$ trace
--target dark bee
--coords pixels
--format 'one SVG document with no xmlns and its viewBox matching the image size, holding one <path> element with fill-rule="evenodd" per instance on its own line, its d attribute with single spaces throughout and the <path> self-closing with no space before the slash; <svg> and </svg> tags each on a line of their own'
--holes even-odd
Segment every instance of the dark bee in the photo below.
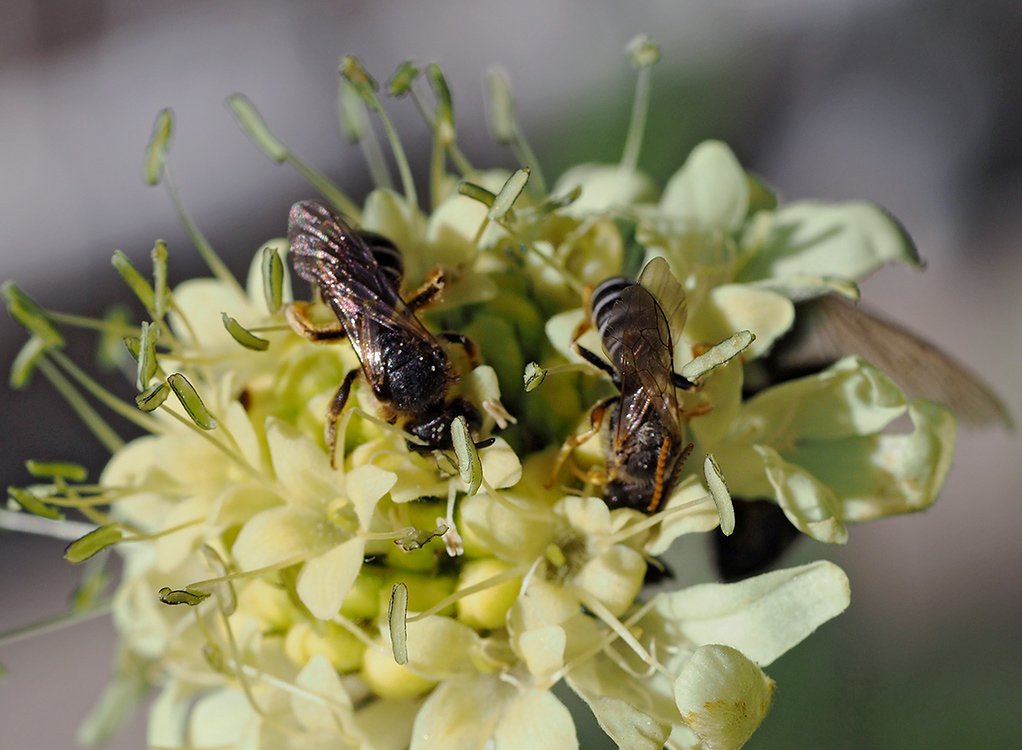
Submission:
<svg viewBox="0 0 1022 750">
<path fill-rule="evenodd" d="M 314 201 L 296 202 L 290 211 L 288 232 L 293 266 L 297 274 L 317 287 L 323 299 L 337 317 L 341 327 L 319 329 L 308 320 L 302 304 L 294 304 L 287 310 L 292 327 L 303 336 L 316 341 L 348 337 L 360 362 L 361 371 L 382 408 L 387 422 L 400 422 L 404 430 L 419 441 L 408 441 L 409 448 L 422 452 L 451 448 L 450 423 L 462 415 L 472 430 L 478 430 L 481 420 L 474 406 L 461 397 L 448 398 L 459 378 L 448 354 L 440 342 L 418 319 L 413 311 L 438 298 L 443 288 L 443 275 L 437 272 L 406 302 L 399 293 L 403 270 L 402 258 L 392 242 L 376 234 L 354 231 L 332 210 Z M 336 423 L 348 400 L 352 383 L 360 371 L 356 369 L 347 374 L 332 401 L 326 424 L 328 450 L 333 462 L 336 439 Z M 471 361 L 475 357 L 474 345 L 458 334 L 446 333 L 441 337 L 465 347 Z"/>
<path fill-rule="evenodd" d="M 685 317 L 684 293 L 662 258 L 647 265 L 638 281 L 617 277 L 606 280 L 593 291 L 591 323 L 598 329 L 609 364 L 594 353 L 576 344 L 578 353 L 610 376 L 620 393 L 597 404 L 591 414 L 592 430 L 568 439 L 555 468 L 555 474 L 572 449 L 599 430 L 605 413 L 609 409 L 609 438 L 606 461 L 604 499 L 610 507 L 631 507 L 650 514 L 658 510 L 677 481 L 682 467 L 693 446 L 685 441 L 675 389 L 693 387 L 690 382 L 673 371 L 673 330 L 681 330 Z M 669 306 L 667 311 L 661 304 L 661 299 Z"/>
</svg>

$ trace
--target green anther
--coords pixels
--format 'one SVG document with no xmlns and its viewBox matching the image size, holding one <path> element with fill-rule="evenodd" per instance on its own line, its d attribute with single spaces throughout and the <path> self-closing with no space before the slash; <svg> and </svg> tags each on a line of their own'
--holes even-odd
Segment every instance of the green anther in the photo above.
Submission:
<svg viewBox="0 0 1022 750">
<path fill-rule="evenodd" d="M 661 54 L 660 46 L 648 35 L 639 35 L 632 39 L 627 46 L 626 50 L 634 67 L 639 68 L 646 68 L 656 64 L 660 60 Z"/>
<path fill-rule="evenodd" d="M 136 395 L 135 400 L 137 407 L 141 410 L 147 412 L 152 412 L 164 403 L 170 394 L 170 387 L 164 382 L 158 382 Z"/>
<path fill-rule="evenodd" d="M 34 515 L 53 520 L 60 520 L 64 518 L 64 514 L 58 510 L 47 505 L 39 498 L 28 490 L 15 487 L 7 487 L 8 496 L 24 510 Z"/>
<path fill-rule="evenodd" d="M 64 555 L 65 559 L 72 563 L 76 564 L 86 561 L 101 551 L 121 541 L 125 535 L 119 523 L 112 523 L 97 528 L 70 544 L 65 550 Z"/>
<path fill-rule="evenodd" d="M 495 194 L 483 187 L 468 181 L 462 180 L 457 187 L 459 194 L 477 201 L 483 204 L 488 208 L 492 207 L 496 198 Z"/>
<path fill-rule="evenodd" d="M 140 356 L 137 363 L 137 386 L 139 390 L 145 390 L 157 372 L 158 368 L 156 353 L 156 344 L 160 331 L 158 323 L 143 322 L 141 325 Z"/>
<path fill-rule="evenodd" d="M 188 588 L 180 590 L 174 590 L 168 587 L 163 587 L 158 591 L 158 596 L 161 603 L 172 606 L 184 604 L 188 606 L 195 606 L 211 596 L 210 592 L 206 592 Z"/>
<path fill-rule="evenodd" d="M 132 336 L 123 337 L 122 341 L 130 356 L 137 362 L 140 356 L 141 348 L 141 342 L 139 337 Z"/>
<path fill-rule="evenodd" d="M 498 221 L 504 218 L 511 210 L 515 202 L 524 190 L 531 173 L 530 168 L 521 168 L 511 175 L 501 188 L 488 212 L 488 219 Z"/>
<path fill-rule="evenodd" d="M 408 663 L 407 638 L 407 623 L 408 589 L 404 583 L 398 582 L 393 585 L 388 611 L 388 618 L 393 654 L 396 662 L 401 665 Z"/>
<path fill-rule="evenodd" d="M 436 119 L 437 135 L 441 143 L 448 144 L 453 143 L 455 139 L 454 114 L 453 103 L 449 88 L 441 68 L 436 63 L 430 63 L 426 69 L 426 75 L 437 101 L 437 115 Z"/>
<path fill-rule="evenodd" d="M 536 362 L 529 362 L 526 366 L 524 373 L 524 387 L 526 392 L 531 392 L 540 386 L 544 381 L 547 374 L 547 370 L 538 365 Z"/>
<path fill-rule="evenodd" d="M 48 462 L 28 460 L 25 464 L 27 470 L 32 476 L 42 478 L 59 478 L 74 482 L 82 482 L 88 477 L 88 471 L 83 465 L 67 462 Z"/>
<path fill-rule="evenodd" d="M 411 61 L 405 61 L 399 66 L 386 85 L 386 90 L 389 95 L 395 97 L 401 97 L 408 93 L 420 73 L 419 67 Z"/>
<path fill-rule="evenodd" d="M 168 249 L 164 240 L 157 240 L 151 252 L 153 267 L 154 307 L 153 311 L 155 320 L 162 320 L 167 311 L 169 296 L 167 281 Z"/>
<path fill-rule="evenodd" d="M 229 96 L 226 101 L 231 110 L 241 127 L 257 146 L 272 159 L 280 164 L 289 157 L 289 149 L 270 132 L 264 120 L 250 100 L 243 95 L 235 93 Z"/>
<path fill-rule="evenodd" d="M 235 341 L 246 348 L 258 351 L 265 351 L 269 346 L 269 341 L 256 336 L 246 329 L 235 319 L 222 312 L 222 321 L 225 328 Z"/>
<path fill-rule="evenodd" d="M 9 378 L 10 385 L 13 389 L 20 390 L 28 386 L 37 364 L 50 346 L 49 342 L 34 334 L 21 348 L 12 363 Z"/>
<path fill-rule="evenodd" d="M 380 110 L 380 105 L 376 93 L 379 88 L 378 84 L 368 73 L 357 58 L 349 55 L 342 59 L 339 69 L 340 74 L 351 84 L 362 99 L 372 110 Z"/>
<path fill-rule="evenodd" d="M 262 248 L 261 267 L 261 272 L 264 296 L 269 314 L 274 314 L 281 308 L 283 295 L 283 263 L 279 254 L 273 245 L 268 245 Z"/>
<path fill-rule="evenodd" d="M 152 186 L 159 184 L 163 175 L 166 154 L 173 131 L 173 115 L 171 109 L 165 108 L 158 113 L 147 148 L 144 165 L 145 182 Z"/>
<path fill-rule="evenodd" d="M 713 370 L 727 363 L 747 348 L 756 338 L 754 334 L 746 330 L 735 333 L 727 339 L 715 345 L 708 350 L 685 365 L 682 369 L 680 375 L 691 381 L 695 381 L 703 377 Z"/>
<path fill-rule="evenodd" d="M 155 300 L 155 294 L 153 288 L 149 283 L 135 268 L 128 257 L 121 250 L 116 250 L 111 259 L 111 263 L 125 282 L 150 314 L 155 316 L 156 305 Z"/>
<path fill-rule="evenodd" d="M 64 346 L 64 338 L 53 325 L 40 305 L 13 282 L 5 282 L 0 289 L 8 308 L 9 313 L 14 319 L 31 333 L 40 338 L 49 346 Z"/>
<path fill-rule="evenodd" d="M 725 536 L 729 536 L 733 533 L 735 525 L 735 515 L 732 500 L 719 468 L 713 456 L 708 454 L 704 461 L 704 477 L 708 489 L 718 512 L 720 520 L 720 527 Z"/>
<path fill-rule="evenodd" d="M 468 488 L 467 495 L 474 495 L 481 485 L 483 476 L 481 462 L 464 416 L 458 416 L 452 422 L 451 427 L 452 443 L 457 459 L 459 475 Z"/>
<path fill-rule="evenodd" d="M 183 374 L 175 373 L 169 376 L 167 381 L 191 420 L 199 427 L 204 430 L 213 430 L 217 425 L 217 420 L 206 408 L 196 390 Z"/>
<path fill-rule="evenodd" d="M 514 112 L 514 101 L 510 82 L 507 74 L 503 69 L 493 68 L 487 71 L 484 79 L 489 129 L 492 137 L 498 142 L 504 144 L 510 144 L 517 139 L 517 129 Z"/>
</svg>

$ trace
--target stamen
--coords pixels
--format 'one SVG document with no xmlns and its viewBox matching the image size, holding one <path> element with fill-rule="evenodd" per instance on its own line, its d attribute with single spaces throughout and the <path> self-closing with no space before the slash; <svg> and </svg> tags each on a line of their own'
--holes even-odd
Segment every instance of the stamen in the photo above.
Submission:
<svg viewBox="0 0 1022 750">
<path fill-rule="evenodd" d="M 533 184 L 536 194 L 542 196 L 547 194 L 547 186 L 540 167 L 540 163 L 525 137 L 516 119 L 513 92 L 508 75 L 503 69 L 494 67 L 487 71 L 485 78 L 486 102 L 492 136 L 499 142 L 509 145 L 520 164 L 531 169 L 534 175 Z"/>
<path fill-rule="evenodd" d="M 653 65 L 659 60 L 660 54 L 659 47 L 648 37 L 644 35 L 634 38 L 627 48 L 633 63 L 638 70 L 637 83 L 628 133 L 620 164 L 622 169 L 632 172 L 636 169 L 641 148 L 649 108 L 651 72 Z"/>
<path fill-rule="evenodd" d="M 418 206 L 418 199 L 409 164 L 398 135 L 392 123 L 383 108 L 376 94 L 379 85 L 368 74 L 357 59 L 352 56 L 347 56 L 342 59 L 339 72 L 355 89 L 369 108 L 378 116 L 386 134 L 396 164 L 400 175 L 403 191 L 408 202 L 414 206 Z"/>
<path fill-rule="evenodd" d="M 338 83 L 338 96 L 337 100 L 338 114 L 342 129 L 351 143 L 358 143 L 368 166 L 373 184 L 379 189 L 393 190 L 393 182 L 377 135 L 369 120 L 367 107 L 355 88 L 341 76 Z"/>
<path fill-rule="evenodd" d="M 248 329 L 242 326 L 235 318 L 228 316 L 226 312 L 221 312 L 222 323 L 227 331 L 236 342 L 245 348 L 256 351 L 264 351 L 269 347 L 270 342 L 255 335 Z M 278 257 L 275 251 L 271 251 L 274 257 Z"/>
<path fill-rule="evenodd" d="M 419 621 L 435 614 L 454 604 L 458 601 L 468 596 L 498 585 L 506 581 L 522 576 L 527 570 L 529 566 L 518 566 L 508 570 L 472 585 L 459 590 L 446 597 L 428 609 L 407 618 L 408 623 Z"/>
<path fill-rule="evenodd" d="M 93 407 L 89 404 L 78 390 L 43 356 L 37 363 L 38 368 L 63 397 L 93 434 L 112 455 L 123 447 L 125 443 Z"/>
<path fill-rule="evenodd" d="M 705 495 L 675 506 L 660 511 L 626 527 L 613 535 L 604 538 L 604 542 L 609 545 L 619 544 L 629 538 L 657 525 L 671 517 L 687 511 L 712 499 L 711 495 Z"/>
<path fill-rule="evenodd" d="M 408 588 L 404 583 L 398 582 L 393 585 L 388 610 L 388 618 L 393 656 L 396 662 L 401 665 L 407 664 L 408 660 L 407 643 L 407 622 Z"/>
<path fill-rule="evenodd" d="M 111 263 L 126 284 L 151 315 L 156 319 L 156 309 L 154 289 L 149 283 L 138 271 L 127 256 L 120 250 L 115 250 L 111 259 Z"/>
<path fill-rule="evenodd" d="M 262 248 L 260 262 L 264 296 L 269 314 L 274 315 L 280 310 L 283 300 L 283 283 L 284 271 L 283 262 L 276 248 L 271 245 L 267 245 Z M 288 326 L 280 326 L 276 329 L 288 328 Z"/>
</svg>

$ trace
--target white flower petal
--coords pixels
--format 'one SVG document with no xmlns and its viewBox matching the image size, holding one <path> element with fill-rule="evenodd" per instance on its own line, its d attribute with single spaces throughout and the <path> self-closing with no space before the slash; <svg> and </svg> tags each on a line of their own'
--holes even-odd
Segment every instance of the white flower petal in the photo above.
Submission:
<svg viewBox="0 0 1022 750">
<path fill-rule="evenodd" d="M 189 722 L 189 745 L 198 748 L 220 748 L 226 746 L 236 746 L 247 723 L 256 717 L 243 691 L 233 688 L 224 688 L 208 694 L 198 700 L 190 713 Z"/>
<path fill-rule="evenodd" d="M 348 593 L 362 565 L 365 542 L 360 537 L 348 540 L 325 553 L 306 561 L 297 579 L 296 589 L 298 597 L 314 616 L 322 620 L 328 620 L 336 616 L 345 597 Z"/>
<path fill-rule="evenodd" d="M 487 216 L 487 207 L 480 202 L 461 195 L 456 195 L 442 202 L 429 217 L 425 235 L 426 240 L 429 245 L 429 257 L 435 264 L 447 267 L 456 267 L 468 262 L 477 251 L 473 239 Z"/>
<path fill-rule="evenodd" d="M 241 570 L 251 570 L 290 561 L 295 561 L 323 553 L 344 541 L 348 537 L 341 530 L 329 523 L 325 516 L 286 506 L 268 509 L 254 516 L 242 528 L 232 548 L 232 553 Z"/>
<path fill-rule="evenodd" d="M 662 594 L 655 608 L 667 631 L 698 645 L 717 643 L 736 647 L 758 664 L 766 666 L 810 635 L 820 625 L 841 613 L 850 603 L 850 591 L 847 577 L 842 570 L 830 562 L 820 561 L 799 567 L 770 572 L 732 584 L 702 584 L 679 591 Z"/>
<path fill-rule="evenodd" d="M 538 628 L 522 633 L 515 642 L 517 653 L 534 679 L 540 684 L 550 680 L 553 675 L 564 666 L 564 659 L 566 643 L 566 634 L 563 628 L 556 626 Z"/>
<path fill-rule="evenodd" d="M 684 478 L 671 495 L 664 507 L 665 519 L 658 525 L 656 535 L 645 547 L 647 554 L 654 556 L 663 555 L 678 537 L 688 533 L 709 531 L 719 526 L 719 515 L 706 489 L 694 474 Z M 698 500 L 703 500 L 682 511 L 671 513 L 671 510 Z"/>
<path fill-rule="evenodd" d="M 543 553 L 556 531 L 555 519 L 552 513 L 539 502 L 515 498 L 523 507 L 521 512 L 483 493 L 462 499 L 459 508 L 460 517 L 459 526 L 466 539 L 466 545 L 470 538 L 476 540 L 488 553 L 510 562 L 520 562 L 531 561 Z"/>
<path fill-rule="evenodd" d="M 493 734 L 510 687 L 499 684 L 495 677 L 482 676 L 474 679 L 459 679 L 442 682 L 430 695 L 420 709 L 414 723 L 410 750 L 481 750 Z"/>
<path fill-rule="evenodd" d="M 684 222 L 691 228 L 702 230 L 719 229 L 732 230 L 737 228 L 745 218 L 749 203 L 749 189 L 747 176 L 728 146 L 721 142 L 710 140 L 697 145 L 679 171 L 668 181 L 660 202 L 661 211 L 666 215 Z"/>
<path fill-rule="evenodd" d="M 685 331 L 685 339 L 692 342 L 716 343 L 725 340 L 740 331 L 749 331 L 756 337 L 744 351 L 744 357 L 751 359 L 760 356 L 769 350 L 775 340 L 789 330 L 794 320 L 794 305 L 787 297 L 766 289 L 761 289 L 741 284 L 725 284 L 713 288 L 704 304 L 697 307 L 690 316 L 688 325 Z"/>
<path fill-rule="evenodd" d="M 499 489 L 512 487 L 521 479 L 522 473 L 521 464 L 516 453 L 503 438 L 497 437 L 492 445 L 479 451 L 479 455 L 482 466 L 483 475 L 487 482 L 494 488 Z"/>
<path fill-rule="evenodd" d="M 627 748 L 631 750 L 662 750 L 671 732 L 670 726 L 660 722 L 638 710 L 635 706 L 621 699 L 608 697 L 595 697 L 587 702 L 602 729 L 616 742 L 619 748 Z"/>
<path fill-rule="evenodd" d="M 525 690 L 518 694 L 505 705 L 495 732 L 495 750 L 571 750 L 578 747 L 575 725 L 566 707 L 550 692 L 543 690 Z"/>
<path fill-rule="evenodd" d="M 705 750 L 736 750 L 744 745 L 761 723 L 770 706 L 774 683 L 752 662 L 740 652 L 727 646 L 709 645 L 702 647 L 687 661 L 675 683 L 675 697 L 684 721 L 699 736 Z"/>
<path fill-rule="evenodd" d="M 855 280 L 859 280 L 886 263 L 896 261 L 918 266 L 920 262 L 916 249 L 904 231 L 893 218 L 874 205 L 862 202 L 851 202 L 830 204 L 806 201 L 785 204 L 774 214 L 774 232 L 766 247 L 750 260 L 737 280 L 745 282 L 772 277 L 805 276 L 834 276 Z"/>
<path fill-rule="evenodd" d="M 433 616 L 421 620 L 407 623 L 409 666 L 432 679 L 440 680 L 459 675 L 470 676 L 477 673 L 473 658 L 480 645 L 480 638 L 472 628 L 449 617 Z"/>
<path fill-rule="evenodd" d="M 266 421 L 266 436 L 272 459 L 273 467 L 278 479 L 287 491 L 286 497 L 287 503 L 312 507 L 322 507 L 339 494 L 334 473 L 330 468 L 327 456 L 313 440 L 293 427 L 277 419 L 271 418 Z"/>
<path fill-rule="evenodd" d="M 847 521 L 862 522 L 894 514 L 921 510 L 934 502 L 948 472 L 955 447 L 956 419 L 946 408 L 930 402 L 916 401 L 909 405 L 909 414 L 915 428 L 910 434 L 880 434 L 798 445 L 786 455 L 790 461 L 804 467 L 833 490 L 840 501 L 842 517 Z"/>
<path fill-rule="evenodd" d="M 602 213 L 651 199 L 655 193 L 655 188 L 651 179 L 643 173 L 614 165 L 590 163 L 575 166 L 566 171 L 558 180 L 550 194 L 560 196 L 566 195 L 576 188 L 581 186 L 582 192 L 577 201 L 561 210 L 565 215 L 578 217 L 596 213 Z"/>
<path fill-rule="evenodd" d="M 364 529 L 368 529 L 377 503 L 390 491 L 397 481 L 397 475 L 393 472 L 385 470 L 373 465 L 367 464 L 351 469 L 345 476 L 345 485 L 347 497 L 354 507 L 359 520 L 360 526 Z"/>
<path fill-rule="evenodd" d="M 616 616 L 620 616 L 631 606 L 642 587 L 646 570 L 646 564 L 642 555 L 630 548 L 619 544 L 612 547 L 605 553 L 588 561 L 573 580 L 575 586 L 601 602 Z"/>
<path fill-rule="evenodd" d="M 317 696 L 320 700 L 298 693 L 291 694 L 291 707 L 298 722 L 306 729 L 337 730 L 338 723 L 345 725 L 353 719 L 351 698 L 345 690 L 335 668 L 324 655 L 313 655 L 295 678 L 296 686 L 313 695 Z"/>
<path fill-rule="evenodd" d="M 755 449 L 762 459 L 767 478 L 773 489 L 773 495 L 790 521 L 799 529 L 818 541 L 829 543 L 845 544 L 847 540 L 847 531 L 841 517 L 841 504 L 832 489 L 801 467 L 783 460 L 772 448 L 756 445 Z"/>
<path fill-rule="evenodd" d="M 366 740 L 361 750 L 406 750 L 411 743 L 412 727 L 419 710 L 420 701 L 404 699 L 381 699 L 372 702 L 356 713 L 356 723 Z"/>
<path fill-rule="evenodd" d="M 251 301 L 234 287 L 212 278 L 197 278 L 185 281 L 172 290 L 176 309 L 184 310 L 190 326 L 185 326 L 177 312 L 173 311 L 169 313 L 170 324 L 175 334 L 187 341 L 194 343 L 196 347 L 206 353 L 229 351 L 233 354 L 243 354 L 247 351 L 239 346 L 226 330 L 220 313 L 225 312 L 242 321 L 262 317 L 263 313 L 252 305 Z"/>
</svg>

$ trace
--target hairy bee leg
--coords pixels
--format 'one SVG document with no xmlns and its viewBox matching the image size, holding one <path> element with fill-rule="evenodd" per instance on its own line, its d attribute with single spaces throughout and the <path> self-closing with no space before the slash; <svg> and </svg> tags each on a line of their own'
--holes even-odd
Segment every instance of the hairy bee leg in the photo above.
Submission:
<svg viewBox="0 0 1022 750">
<path fill-rule="evenodd" d="M 337 424 L 349 398 L 352 384 L 359 374 L 361 369 L 356 368 L 347 373 L 331 402 L 327 415 L 324 429 L 326 442 L 331 468 L 336 468 Z"/>
<path fill-rule="evenodd" d="M 580 346 L 577 342 L 572 341 L 571 346 L 577 355 L 594 367 L 598 368 L 609 375 L 611 380 L 617 385 L 617 371 L 607 362 L 598 355 L 584 346 Z"/>
<path fill-rule="evenodd" d="M 611 405 L 619 400 L 620 396 L 612 396 L 602 400 L 595 405 L 590 413 L 590 428 L 582 433 L 569 435 L 562 446 L 556 459 L 550 475 L 544 486 L 547 490 L 552 488 L 564 464 L 568 459 L 575 448 L 586 442 L 598 433 L 602 426 L 603 419 L 607 410 Z"/>
<path fill-rule="evenodd" d="M 410 310 L 415 311 L 436 304 L 440 299 L 447 283 L 446 271 L 441 267 L 435 267 L 417 290 L 406 300 L 406 304 Z"/>
<path fill-rule="evenodd" d="M 658 457 L 655 489 L 645 512 L 651 514 L 658 512 L 666 499 L 664 490 L 672 483 L 665 475 L 665 463 L 671 444 L 670 436 L 665 436 Z M 690 442 L 679 456 L 672 477 L 676 476 L 694 449 L 694 443 Z"/>
<path fill-rule="evenodd" d="M 474 369 L 479 363 L 479 353 L 478 348 L 474 341 L 462 334 L 457 332 L 448 331 L 439 333 L 439 337 L 451 343 L 462 347 L 468 359 L 470 367 Z"/>
<path fill-rule="evenodd" d="M 305 302 L 292 302 L 285 307 L 285 314 L 289 324 L 294 332 L 313 342 L 321 342 L 338 340 L 346 337 L 345 330 L 339 324 L 326 326 L 320 325 L 313 322 L 308 312 L 310 305 Z"/>
</svg>

